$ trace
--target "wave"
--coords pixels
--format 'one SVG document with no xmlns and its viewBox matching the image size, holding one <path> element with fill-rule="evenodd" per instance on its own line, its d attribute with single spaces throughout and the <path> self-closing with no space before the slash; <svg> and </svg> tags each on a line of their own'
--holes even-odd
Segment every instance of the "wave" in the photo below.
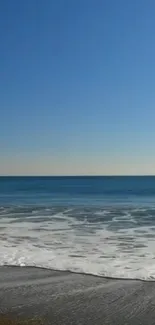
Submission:
<svg viewBox="0 0 155 325">
<path fill-rule="evenodd" d="M 134 279 L 139 279 L 151 281 L 155 278 L 155 255 L 154 251 L 155 241 L 155 208 L 147 207 L 140 208 L 134 207 L 125 207 L 121 208 L 115 207 L 106 208 L 74 207 L 31 207 L 17 206 L 15 207 L 3 207 L 0 211 L 0 265 L 31 266 L 80 273 L 89 274 L 111 278 Z"/>
</svg>

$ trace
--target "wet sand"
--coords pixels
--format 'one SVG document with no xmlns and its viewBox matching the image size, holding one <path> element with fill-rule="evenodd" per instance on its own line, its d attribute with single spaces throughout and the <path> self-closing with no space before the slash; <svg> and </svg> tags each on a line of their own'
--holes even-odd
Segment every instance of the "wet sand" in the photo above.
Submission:
<svg viewBox="0 0 155 325">
<path fill-rule="evenodd" d="M 47 270 L 29 267 L 0 267 L 0 313 L 21 318 L 37 317 L 45 319 L 45 324 L 64 325 L 102 325 L 106 324 L 115 325 L 125 325 L 129 324 L 134 325 L 150 325 L 155 324 L 155 282 L 148 282 L 132 280 L 120 280 L 101 278 L 94 276 Z"/>
</svg>

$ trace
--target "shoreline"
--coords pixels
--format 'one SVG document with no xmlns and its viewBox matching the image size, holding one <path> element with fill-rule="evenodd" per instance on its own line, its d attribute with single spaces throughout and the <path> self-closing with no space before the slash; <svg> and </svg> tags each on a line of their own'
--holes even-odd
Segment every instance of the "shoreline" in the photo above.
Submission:
<svg viewBox="0 0 155 325">
<path fill-rule="evenodd" d="M 8 316 L 28 319 L 34 317 L 45 320 L 45 324 L 66 325 L 72 324 L 73 325 L 101 325 L 105 324 L 112 325 L 120 325 L 129 324 L 136 325 L 140 324 L 145 325 L 153 325 L 155 317 L 155 283 L 152 281 L 117 279 L 110 279 L 91 275 L 75 273 L 68 271 L 60 271 L 45 269 L 36 267 L 0 266 L 0 313 Z"/>
<path fill-rule="evenodd" d="M 66 270 L 56 269 L 48 268 L 40 266 L 24 265 L 26 266 L 12 265 L 6 265 L 8 264 L 0 266 L 0 270 L 2 268 L 13 268 L 28 269 L 38 269 L 44 271 L 48 270 L 48 271 L 60 273 L 67 274 L 73 274 L 78 275 L 85 276 L 85 275 L 97 278 L 109 280 L 115 280 L 122 281 L 120 280 L 130 281 L 134 281 L 151 282 L 155 282 L 155 278 L 150 278 L 146 279 L 140 278 L 136 278 L 120 277 L 99 275 L 91 273 L 77 272 L 79 271 Z"/>
</svg>

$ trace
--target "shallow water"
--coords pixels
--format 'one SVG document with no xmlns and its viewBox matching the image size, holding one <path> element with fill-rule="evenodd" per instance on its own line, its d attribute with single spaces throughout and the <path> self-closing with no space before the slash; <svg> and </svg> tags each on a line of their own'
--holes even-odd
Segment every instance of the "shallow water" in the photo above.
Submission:
<svg viewBox="0 0 155 325">
<path fill-rule="evenodd" d="M 68 270 L 104 276 L 122 278 L 155 279 L 155 177 L 36 177 L 12 177 L 0 178 L 0 265 L 28 265 L 63 270 Z"/>
</svg>

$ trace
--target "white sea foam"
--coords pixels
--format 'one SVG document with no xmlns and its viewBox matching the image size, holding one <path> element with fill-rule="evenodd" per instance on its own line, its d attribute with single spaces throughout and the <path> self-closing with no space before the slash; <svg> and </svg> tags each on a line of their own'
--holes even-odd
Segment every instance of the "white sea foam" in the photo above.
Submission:
<svg viewBox="0 0 155 325">
<path fill-rule="evenodd" d="M 50 212 L 53 210 L 48 209 L 44 210 L 40 210 L 37 215 L 28 211 L 25 217 L 21 216 L 22 210 L 16 213 L 3 214 L 0 219 L 0 265 L 17 265 L 24 266 L 28 265 L 61 270 L 68 270 L 104 276 L 123 278 L 155 279 L 155 223 L 148 222 L 134 216 L 135 210 L 131 211 L 127 211 L 119 216 L 119 211 L 93 211 L 75 211 L 71 209 L 67 209 L 57 212 Z"/>
</svg>

